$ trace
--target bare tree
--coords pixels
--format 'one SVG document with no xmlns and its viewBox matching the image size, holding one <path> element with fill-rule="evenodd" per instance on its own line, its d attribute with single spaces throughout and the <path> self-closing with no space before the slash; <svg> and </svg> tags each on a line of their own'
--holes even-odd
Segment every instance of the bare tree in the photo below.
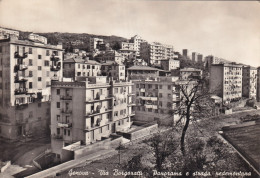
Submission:
<svg viewBox="0 0 260 178">
<path fill-rule="evenodd" d="M 211 99 L 211 97 L 212 93 L 210 93 L 208 88 L 207 81 L 205 77 L 192 77 L 188 80 L 182 81 L 179 82 L 180 96 L 179 106 L 172 112 L 172 114 L 176 114 L 177 112 L 180 116 L 180 119 L 176 122 L 176 126 L 182 123 L 184 123 L 184 125 L 182 129 L 181 140 L 181 150 L 183 155 L 185 155 L 185 136 L 188 129 L 190 123 L 198 120 L 204 118 L 212 116 L 212 111 L 215 105 L 215 104 Z"/>
</svg>

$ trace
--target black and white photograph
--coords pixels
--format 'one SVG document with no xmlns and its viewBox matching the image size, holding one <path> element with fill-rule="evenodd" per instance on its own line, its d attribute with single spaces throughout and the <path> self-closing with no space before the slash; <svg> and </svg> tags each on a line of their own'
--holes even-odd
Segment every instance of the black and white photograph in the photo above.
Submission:
<svg viewBox="0 0 260 178">
<path fill-rule="evenodd" d="M 68 178 L 72 177 L 107 178 L 141 178 L 214 177 L 224 178 L 241 177 L 256 178 L 260 177 L 260 1 L 191 0 L 0 0 L 0 178 Z"/>
</svg>

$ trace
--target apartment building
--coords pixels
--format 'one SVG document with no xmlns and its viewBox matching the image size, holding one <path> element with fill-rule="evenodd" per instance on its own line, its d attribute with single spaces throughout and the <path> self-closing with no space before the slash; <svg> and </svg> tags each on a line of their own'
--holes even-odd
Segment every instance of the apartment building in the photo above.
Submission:
<svg viewBox="0 0 260 178">
<path fill-rule="evenodd" d="M 253 67 L 249 66 L 243 66 L 242 71 L 242 96 L 248 98 L 256 99 L 257 87 L 257 69 Z"/>
<path fill-rule="evenodd" d="M 202 54 L 198 54 L 197 56 L 198 62 L 203 62 L 203 55 Z"/>
<path fill-rule="evenodd" d="M 51 88 L 50 90 L 51 81 L 56 80 L 61 80 L 62 76 L 62 65 L 63 51 L 61 45 L 53 46 L 55 45 L 48 45 L 41 43 L 24 40 L 19 40 L 13 37 L 9 39 L 0 40 L 0 118 L 0 136 L 7 139 L 19 139 L 31 136 L 38 136 L 48 132 L 50 119 L 50 104 Z"/>
<path fill-rule="evenodd" d="M 196 62 L 195 61 L 197 62 L 198 60 L 198 54 L 196 52 L 192 52 L 192 61 Z"/>
<path fill-rule="evenodd" d="M 111 61 L 107 61 L 106 63 L 102 63 L 101 69 L 101 73 L 103 76 L 107 76 L 109 78 L 113 77 L 113 80 L 124 80 L 126 79 L 125 70 L 125 65 L 116 63 L 117 62 Z"/>
<path fill-rule="evenodd" d="M 104 43 L 104 40 L 103 39 L 90 37 L 88 43 L 87 47 L 88 46 L 90 52 L 95 51 L 97 48 L 98 43 L 99 45 Z"/>
<path fill-rule="evenodd" d="M 133 81 L 135 85 L 133 90 L 136 95 L 135 119 L 138 120 L 151 122 L 152 121 L 159 121 L 164 122 L 165 120 L 169 120 L 176 121 L 179 117 L 175 114 L 173 117 L 170 113 L 179 106 L 180 98 L 180 94 L 178 84 L 178 77 L 158 77 L 153 80 L 139 80 Z"/>
<path fill-rule="evenodd" d="M 67 78 L 73 78 L 75 81 L 76 77 L 83 76 L 100 76 L 101 74 L 101 64 L 93 60 L 89 60 L 87 59 L 85 60 L 79 57 L 73 57 L 71 58 L 63 61 L 63 76 Z"/>
<path fill-rule="evenodd" d="M 96 77 L 92 77 L 84 78 L 85 81 L 69 82 L 52 82 L 51 121 L 52 151 L 61 156 L 61 150 L 63 147 L 75 142 L 80 141 L 86 145 L 100 141 L 104 138 L 107 137 L 112 133 L 129 129 L 131 125 L 131 121 L 134 114 L 132 108 L 134 105 L 132 98 L 133 95 L 132 88 L 133 83 L 129 82 L 118 82 L 112 81 L 108 83 L 105 76 L 100 76 Z"/>
<path fill-rule="evenodd" d="M 160 69 L 147 66 L 132 66 L 127 69 L 127 76 L 129 80 L 141 79 L 154 78 L 159 76 L 159 72 L 163 70 L 160 70 Z"/>
<path fill-rule="evenodd" d="M 186 57 L 187 59 L 188 55 L 188 49 L 183 49 L 182 52 L 183 57 Z"/>
<path fill-rule="evenodd" d="M 170 71 L 174 69 L 176 69 L 180 68 L 180 62 L 179 60 L 171 59 L 167 59 L 165 60 L 161 60 L 161 67 L 163 70 Z"/>
<path fill-rule="evenodd" d="M 114 50 L 110 50 L 112 51 L 107 51 L 97 54 L 94 58 L 95 60 L 101 62 L 99 63 L 104 63 L 108 61 L 114 61 L 119 64 L 124 63 L 125 59 L 123 55 L 120 53 Z"/>
<path fill-rule="evenodd" d="M 174 55 L 173 46 L 169 45 L 165 45 L 157 42 L 150 43 L 146 42 L 142 42 L 140 48 L 140 55 L 142 59 L 143 59 L 149 64 L 160 66 L 161 64 L 161 60 L 168 59 L 173 59 L 174 57 Z"/>
<path fill-rule="evenodd" d="M 229 63 L 231 64 L 216 64 L 211 66 L 210 75 L 210 91 L 215 94 L 222 98 L 222 99 L 224 103 L 228 103 L 234 101 L 240 100 L 242 96 L 242 65 L 240 65 L 233 63 Z"/>
<path fill-rule="evenodd" d="M 139 58 L 140 54 L 141 43 L 146 42 L 147 41 L 143 39 L 139 36 L 137 35 L 133 36 L 135 37 L 131 37 L 130 42 L 134 44 L 134 49 L 136 52 L 136 56 L 138 56 Z"/>
<path fill-rule="evenodd" d="M 0 40 L 3 39 L 7 39 L 11 36 L 14 36 L 18 38 L 19 36 L 19 31 L 5 28 L 0 27 Z"/>
<path fill-rule="evenodd" d="M 135 48 L 135 44 L 133 43 L 125 42 L 121 42 L 120 44 L 120 48 L 123 50 L 133 50 L 134 52 Z"/>
<path fill-rule="evenodd" d="M 39 42 L 45 44 L 47 44 L 47 38 L 39 35 L 37 34 L 31 33 L 30 35 L 29 33 L 28 39 L 34 41 L 35 42 Z"/>
</svg>

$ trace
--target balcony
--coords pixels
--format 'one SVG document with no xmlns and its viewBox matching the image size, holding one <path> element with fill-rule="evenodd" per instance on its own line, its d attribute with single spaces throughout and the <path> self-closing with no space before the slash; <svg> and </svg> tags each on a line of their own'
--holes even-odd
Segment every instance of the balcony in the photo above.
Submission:
<svg viewBox="0 0 260 178">
<path fill-rule="evenodd" d="M 60 58 L 56 56 L 51 56 L 50 60 L 56 62 L 60 60 Z"/>
<path fill-rule="evenodd" d="M 58 122 L 58 127 L 71 128 L 72 127 L 72 123 L 68 123 Z"/>
<path fill-rule="evenodd" d="M 140 92 L 145 92 L 145 90 L 146 89 L 142 88 L 141 87 Z"/>
<path fill-rule="evenodd" d="M 101 101 L 113 99 L 113 97 L 111 96 L 107 96 L 107 97 L 104 95 L 99 96 L 101 97 L 92 98 L 88 98 L 86 102 L 86 103 L 90 103 L 99 102 Z"/>
<path fill-rule="evenodd" d="M 50 80 L 55 81 L 59 81 L 59 77 L 58 76 L 54 76 L 50 78 L 52 79 Z"/>
<path fill-rule="evenodd" d="M 140 96 L 141 99 L 144 100 L 157 101 L 159 99 L 157 97 L 151 96 Z"/>
<path fill-rule="evenodd" d="M 63 100 L 72 100 L 72 96 L 62 96 L 61 94 L 60 99 Z"/>
<path fill-rule="evenodd" d="M 21 76 L 15 76 L 14 78 L 14 82 L 16 83 L 20 83 L 28 81 L 27 80 L 25 77 Z"/>
<path fill-rule="evenodd" d="M 60 66 L 51 65 L 50 68 L 51 71 L 59 71 L 60 70 Z"/>
<path fill-rule="evenodd" d="M 15 89 L 14 94 L 16 95 L 27 94 L 28 91 L 27 88 L 18 88 L 20 89 Z"/>
<path fill-rule="evenodd" d="M 23 71 L 29 68 L 27 67 L 29 66 L 22 64 L 17 64 L 16 66 L 15 64 L 14 70 L 15 72 L 19 71 Z"/>
<path fill-rule="evenodd" d="M 62 108 L 61 113 L 66 114 L 72 114 L 72 110 L 64 109 L 63 110 Z"/>
<path fill-rule="evenodd" d="M 129 105 L 127 106 L 131 107 L 132 106 L 136 106 L 136 104 L 131 102 L 127 104 Z"/>
<path fill-rule="evenodd" d="M 14 54 L 14 58 L 19 58 L 17 59 L 26 58 L 28 57 L 28 53 L 24 52 L 26 53 L 23 53 L 23 55 L 20 55 L 19 52 L 15 52 Z"/>
<path fill-rule="evenodd" d="M 93 110 L 89 113 L 86 114 L 86 117 L 90 117 L 103 114 L 105 113 L 112 112 L 112 107 L 108 108 L 100 110 Z"/>
<path fill-rule="evenodd" d="M 144 105 L 146 108 L 157 109 L 158 109 L 157 105 L 153 105 L 146 104 Z"/>
</svg>

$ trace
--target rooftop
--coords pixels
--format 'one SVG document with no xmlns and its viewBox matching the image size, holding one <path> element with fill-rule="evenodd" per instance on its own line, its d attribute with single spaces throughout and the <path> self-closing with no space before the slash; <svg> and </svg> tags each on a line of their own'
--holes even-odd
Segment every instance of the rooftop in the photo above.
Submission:
<svg viewBox="0 0 260 178">
<path fill-rule="evenodd" d="M 126 70 L 150 70 L 159 71 L 163 71 L 160 69 L 147 66 L 133 66 L 131 67 L 130 67 Z"/>
</svg>

